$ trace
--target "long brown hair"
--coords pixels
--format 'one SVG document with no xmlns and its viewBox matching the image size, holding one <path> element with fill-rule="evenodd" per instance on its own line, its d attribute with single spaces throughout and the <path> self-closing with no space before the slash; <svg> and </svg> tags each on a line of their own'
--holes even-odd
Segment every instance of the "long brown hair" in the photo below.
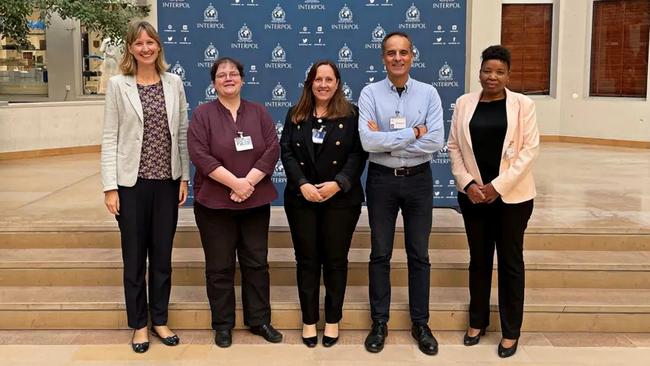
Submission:
<svg viewBox="0 0 650 366">
<path fill-rule="evenodd" d="M 340 118 L 350 116 L 354 111 L 352 105 L 347 101 L 343 93 L 340 73 L 336 65 L 331 60 L 322 60 L 313 64 L 308 73 L 301 96 L 294 109 L 293 114 L 291 119 L 294 124 L 298 124 L 310 117 L 315 107 L 315 100 L 312 90 L 312 86 L 316 77 L 318 66 L 327 65 L 331 67 L 338 82 L 337 88 L 328 105 L 325 118 Z"/>
<path fill-rule="evenodd" d="M 164 60 L 164 54 L 160 38 L 154 27 L 148 21 L 133 21 L 129 24 L 125 40 L 125 47 L 120 65 L 121 72 L 125 75 L 134 75 L 137 70 L 137 62 L 134 56 L 129 51 L 129 46 L 133 44 L 138 38 L 141 32 L 144 31 L 158 44 L 159 50 L 155 65 L 157 72 L 160 74 L 164 73 L 168 67 Z"/>
</svg>

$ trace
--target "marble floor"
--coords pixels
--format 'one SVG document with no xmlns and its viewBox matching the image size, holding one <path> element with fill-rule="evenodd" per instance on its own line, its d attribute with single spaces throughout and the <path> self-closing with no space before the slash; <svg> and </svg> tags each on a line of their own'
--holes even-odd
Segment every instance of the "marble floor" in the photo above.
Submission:
<svg viewBox="0 0 650 366">
<path fill-rule="evenodd" d="M 0 365 L 240 365 L 398 365 L 402 366 L 429 363 L 444 365 L 646 365 L 650 359 L 650 329 L 645 333 L 523 333 L 518 353 L 512 359 L 502 360 L 495 355 L 499 334 L 489 333 L 478 346 L 468 348 L 461 345 L 462 331 L 436 331 L 435 335 L 441 343 L 440 355 L 431 358 L 420 353 L 406 331 L 391 331 L 386 349 L 378 355 L 366 353 L 361 345 L 365 336 L 364 331 L 343 331 L 340 344 L 331 349 L 320 347 L 309 349 L 301 345 L 299 331 L 286 331 L 283 345 L 265 344 L 245 331 L 236 331 L 232 348 L 224 350 L 212 345 L 212 332 L 203 330 L 178 331 L 183 340 L 180 346 L 169 349 L 153 339 L 150 351 L 143 355 L 133 354 L 128 345 L 131 333 L 123 330 L 85 331 L 0 331 Z M 558 143 L 543 143 L 540 157 L 534 168 L 538 191 L 535 210 L 527 232 L 546 232 L 650 234 L 650 150 Z M 115 221 L 104 209 L 100 183 L 98 154 L 79 154 L 55 157 L 0 161 L 0 205 L 0 231 L 26 231 L 59 228 L 116 228 Z M 434 231 L 459 232 L 463 230 L 461 216 L 451 209 L 434 209 Z M 272 212 L 272 227 L 287 227 L 281 207 Z M 195 225 L 191 209 L 182 209 L 180 226 L 185 228 Z M 359 227 L 367 230 L 367 216 L 364 211 Z"/>
</svg>

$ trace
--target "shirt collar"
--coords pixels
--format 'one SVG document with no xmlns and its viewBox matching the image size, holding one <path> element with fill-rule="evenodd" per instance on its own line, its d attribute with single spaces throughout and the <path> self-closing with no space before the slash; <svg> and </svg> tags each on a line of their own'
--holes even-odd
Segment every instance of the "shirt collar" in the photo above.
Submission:
<svg viewBox="0 0 650 366">
<path fill-rule="evenodd" d="M 395 86 L 390 80 L 387 76 L 385 79 L 385 83 L 386 85 L 391 91 L 396 92 L 397 92 L 397 88 Z M 404 92 L 408 94 L 408 90 L 411 88 L 413 83 L 412 80 L 409 74 L 407 81 L 404 86 L 405 87 Z"/>
</svg>

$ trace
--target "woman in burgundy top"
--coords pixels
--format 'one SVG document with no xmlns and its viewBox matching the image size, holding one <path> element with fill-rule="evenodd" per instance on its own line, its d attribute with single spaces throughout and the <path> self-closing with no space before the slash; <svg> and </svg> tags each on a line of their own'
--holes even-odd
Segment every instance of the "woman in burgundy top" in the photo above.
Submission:
<svg viewBox="0 0 650 366">
<path fill-rule="evenodd" d="M 232 342 L 231 330 L 235 325 L 235 294 L 234 289 L 235 257 L 239 262 L 242 279 L 242 300 L 244 311 L 244 322 L 254 334 L 260 335 L 270 342 L 276 343 L 282 341 L 282 335 L 270 325 L 269 275 L 267 259 L 270 204 L 278 195 L 270 179 L 279 156 L 279 146 L 274 124 L 270 115 L 263 106 L 242 99 L 240 93 L 243 82 L 243 65 L 235 59 L 224 57 L 216 60 L 211 70 L 211 78 L 218 95 L 218 100 L 198 106 L 193 113 L 188 134 L 189 153 L 196 168 L 194 184 L 195 201 L 194 210 L 197 225 L 199 229 L 206 259 L 206 286 L 212 314 L 212 327 L 215 331 L 215 343 L 221 347 L 229 347 Z"/>
<path fill-rule="evenodd" d="M 177 223 L 178 207 L 185 202 L 188 190 L 189 162 L 186 137 L 187 125 L 187 110 L 183 83 L 177 75 L 167 73 L 159 36 L 150 23 L 140 21 L 130 24 L 126 37 L 127 50 L 120 65 L 122 73 L 111 78 L 107 85 L 101 159 L 101 174 L 106 207 L 116 218 L 120 227 L 124 274 L 125 300 L 129 327 L 135 329 L 132 341 L 132 349 L 138 353 L 146 352 L 149 346 L 147 324 L 150 315 L 153 334 L 161 338 L 164 344 L 173 346 L 179 343 L 179 338 L 167 327 L 169 298 L 171 289 L 171 263 L 172 245 Z M 148 300 L 145 275 L 149 259 L 148 275 Z"/>
</svg>

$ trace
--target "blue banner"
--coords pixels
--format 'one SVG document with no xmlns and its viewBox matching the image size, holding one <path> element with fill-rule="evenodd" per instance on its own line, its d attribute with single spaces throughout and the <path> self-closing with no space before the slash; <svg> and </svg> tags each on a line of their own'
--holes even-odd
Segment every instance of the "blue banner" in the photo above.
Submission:
<svg viewBox="0 0 650 366">
<path fill-rule="evenodd" d="M 355 104 L 363 86 L 386 78 L 380 51 L 381 40 L 388 32 L 401 31 L 408 33 L 414 44 L 414 56 L 411 77 L 436 86 L 442 100 L 447 138 L 455 100 L 464 93 L 466 40 L 466 0 L 347 0 L 295 0 L 289 1 L 240 0 L 158 0 L 158 25 L 170 70 L 183 78 L 190 109 L 215 99 L 216 93 L 211 83 L 209 72 L 214 60 L 223 55 L 239 59 L 245 66 L 243 98 L 266 105 L 276 123 L 276 129 L 280 135 L 287 110 L 299 98 L 307 72 L 315 60 L 330 59 L 337 63 L 342 75 L 343 89 L 347 98 Z M 434 207 L 457 207 L 455 185 L 449 167 L 446 145 L 432 160 L 434 180 Z M 282 198 L 286 179 L 282 165 L 279 161 L 272 178 Z M 273 203 L 282 205 L 281 198 Z"/>
</svg>

